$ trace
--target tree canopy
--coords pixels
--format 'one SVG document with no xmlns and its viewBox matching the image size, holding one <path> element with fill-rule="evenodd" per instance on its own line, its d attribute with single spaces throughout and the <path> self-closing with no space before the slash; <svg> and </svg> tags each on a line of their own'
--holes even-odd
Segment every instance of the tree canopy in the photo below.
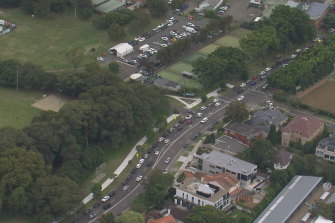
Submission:
<svg viewBox="0 0 335 223">
<path fill-rule="evenodd" d="M 237 101 L 233 101 L 235 102 L 231 102 L 226 108 L 225 115 L 225 119 L 230 120 L 234 122 L 242 122 L 247 119 L 248 119 L 249 115 L 249 112 L 247 108 L 245 103 Z"/>
<path fill-rule="evenodd" d="M 163 0 L 147 0 L 146 4 L 149 10 L 152 15 L 152 16 L 160 18 L 164 17 L 168 11 L 168 5 L 167 1 Z"/>
</svg>

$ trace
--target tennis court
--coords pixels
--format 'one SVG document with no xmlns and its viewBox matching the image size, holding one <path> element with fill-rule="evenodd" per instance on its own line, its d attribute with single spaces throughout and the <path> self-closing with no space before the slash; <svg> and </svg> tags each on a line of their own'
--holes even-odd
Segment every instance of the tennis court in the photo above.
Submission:
<svg viewBox="0 0 335 223">
<path fill-rule="evenodd" d="M 182 76 L 181 71 L 180 73 L 174 72 L 172 72 L 168 70 L 164 70 L 160 72 L 159 71 L 158 75 L 167 79 L 178 83 L 186 87 L 191 88 L 200 88 L 200 86 L 199 82 L 195 79 L 186 78 Z"/>
</svg>

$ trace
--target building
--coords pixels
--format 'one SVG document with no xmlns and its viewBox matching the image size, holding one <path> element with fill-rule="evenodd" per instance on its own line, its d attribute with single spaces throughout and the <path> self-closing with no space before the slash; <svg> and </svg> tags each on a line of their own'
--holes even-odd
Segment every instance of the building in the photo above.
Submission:
<svg viewBox="0 0 335 223">
<path fill-rule="evenodd" d="M 106 14 L 117 10 L 125 7 L 126 3 L 124 0 L 110 0 L 106 1 L 100 0 L 93 0 L 92 2 L 95 7 L 94 10 L 101 13 L 106 13 Z"/>
<path fill-rule="evenodd" d="M 200 180 L 195 177 L 189 177 L 184 180 L 183 184 L 176 188 L 175 203 L 184 207 L 191 208 L 195 206 L 205 206 L 207 205 L 215 207 L 218 209 L 222 210 L 229 206 L 231 201 L 229 195 L 229 190 L 225 189 L 222 185 L 221 176 L 213 176 L 213 178 L 205 178 L 205 177 Z"/>
<path fill-rule="evenodd" d="M 131 44 L 125 43 L 121 43 L 109 49 L 109 53 L 114 54 L 115 56 L 123 58 L 124 57 L 134 51 L 133 46 L 129 45 Z"/>
<path fill-rule="evenodd" d="M 177 221 L 172 215 L 168 215 L 166 216 L 161 218 L 155 219 L 151 219 L 146 222 L 148 223 L 177 223 Z"/>
<path fill-rule="evenodd" d="M 279 170 L 287 169 L 291 162 L 293 155 L 293 154 L 285 150 L 281 149 L 277 149 L 275 152 L 275 158 L 274 165 L 274 169 Z"/>
<path fill-rule="evenodd" d="M 262 0 L 250 0 L 249 3 L 249 7 L 261 8 L 262 4 Z"/>
<path fill-rule="evenodd" d="M 304 204 L 307 198 L 315 191 L 322 181 L 322 177 L 308 176 L 298 176 L 298 175 L 293 178 L 265 209 L 257 218 L 253 223 L 283 223 L 287 222 L 290 218 L 300 206 Z"/>
<path fill-rule="evenodd" d="M 241 186 L 247 189 L 251 189 L 249 187 L 256 177 L 257 171 L 257 165 L 241 160 L 237 158 L 216 150 L 214 150 L 209 153 L 205 153 L 201 155 L 194 154 L 194 157 L 197 163 L 197 167 L 202 173 L 209 174 L 215 174 L 225 172 L 230 173 L 240 181 Z"/>
<path fill-rule="evenodd" d="M 315 117 L 301 115 L 297 115 L 294 119 L 289 122 L 286 126 L 281 129 L 282 133 L 282 140 L 281 145 L 287 147 L 288 147 L 291 142 L 299 142 L 303 145 L 308 142 L 310 142 L 314 139 L 319 135 L 321 134 L 324 128 L 324 121 L 321 120 Z"/>
<path fill-rule="evenodd" d="M 254 126 L 258 126 L 263 127 L 264 131 L 267 133 L 269 133 L 270 127 L 272 124 L 276 126 L 276 130 L 280 130 L 278 129 L 287 122 L 288 118 L 278 109 L 268 109 L 270 110 L 261 111 L 257 111 L 253 114 L 253 118 L 249 119 L 251 120 L 246 121 L 246 124 Z"/>
<path fill-rule="evenodd" d="M 316 217 L 314 217 L 316 218 L 312 220 L 311 223 L 333 223 L 333 221 L 331 220 L 329 220 L 320 215 Z"/>
<path fill-rule="evenodd" d="M 226 135 L 231 137 L 249 146 L 251 146 L 251 140 L 254 139 L 261 139 L 265 137 L 267 135 L 262 127 L 257 126 L 253 126 L 242 123 L 233 122 L 233 123 L 228 124 L 225 128 L 226 132 Z"/>
<path fill-rule="evenodd" d="M 181 85 L 176 82 L 168 80 L 168 79 L 160 77 L 160 78 L 155 79 L 154 81 L 154 85 L 158 87 L 174 91 L 179 91 L 181 89 Z"/>
<path fill-rule="evenodd" d="M 309 17 L 311 21 L 317 28 L 320 27 L 325 16 L 326 16 L 330 9 L 330 5 L 328 3 L 314 2 L 306 2 L 300 4 L 300 9 L 304 11 Z"/>
<path fill-rule="evenodd" d="M 327 138 L 321 140 L 317 145 L 315 155 L 329 161 L 335 162 L 335 134 L 334 134 L 332 135 L 331 135 Z"/>
<path fill-rule="evenodd" d="M 248 145 L 244 144 L 241 142 L 236 140 L 231 137 L 225 135 L 215 139 L 215 144 L 211 146 L 213 147 L 211 148 L 221 151 L 230 155 L 235 155 L 243 151 L 248 148 Z"/>
</svg>

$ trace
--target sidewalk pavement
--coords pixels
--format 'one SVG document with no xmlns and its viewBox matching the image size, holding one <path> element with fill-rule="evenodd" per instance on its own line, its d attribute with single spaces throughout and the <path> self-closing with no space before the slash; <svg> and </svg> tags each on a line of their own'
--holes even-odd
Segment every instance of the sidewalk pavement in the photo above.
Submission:
<svg viewBox="0 0 335 223">
<path fill-rule="evenodd" d="M 127 166 L 129 162 L 129 161 L 133 159 L 137 152 L 136 147 L 139 145 L 143 145 L 146 143 L 147 139 L 147 138 L 145 135 L 141 140 L 137 142 L 137 143 L 132 149 L 127 156 L 113 174 L 113 175 L 117 177 L 118 175 L 122 173 L 122 172 Z M 101 187 L 102 187 L 101 191 L 102 191 L 106 188 L 114 181 L 115 177 L 111 178 L 109 178 L 104 182 L 102 183 Z M 93 199 L 93 193 L 90 193 L 89 195 L 85 197 L 82 201 L 83 204 L 87 204 L 89 201 Z M 181 114 L 173 114 L 167 118 L 167 122 L 169 123 L 174 120 Z"/>
</svg>

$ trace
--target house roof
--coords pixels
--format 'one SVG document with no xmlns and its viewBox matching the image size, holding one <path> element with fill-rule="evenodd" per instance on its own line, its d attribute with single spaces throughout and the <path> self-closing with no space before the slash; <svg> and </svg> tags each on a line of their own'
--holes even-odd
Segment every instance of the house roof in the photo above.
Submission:
<svg viewBox="0 0 335 223">
<path fill-rule="evenodd" d="M 236 140 L 231 137 L 227 136 L 221 136 L 215 140 L 215 145 L 213 145 L 213 147 L 223 151 L 229 153 L 233 155 L 241 152 L 245 150 L 248 146 Z"/>
<path fill-rule="evenodd" d="M 171 215 L 167 215 L 167 216 L 157 219 L 151 219 L 146 222 L 148 223 L 177 223 L 176 219 Z"/>
<path fill-rule="evenodd" d="M 309 2 L 311 3 L 301 4 L 301 9 L 308 15 L 311 20 L 315 20 L 322 16 L 328 9 L 330 7 L 328 3 L 313 2 Z"/>
<path fill-rule="evenodd" d="M 334 147 L 335 149 L 335 134 L 330 135 L 328 138 L 326 138 L 322 139 L 319 143 L 319 146 L 321 146 Z"/>
<path fill-rule="evenodd" d="M 177 89 L 180 88 L 180 85 L 177 83 L 169 80 L 165 78 L 157 78 L 154 82 L 155 85 L 157 86 L 164 87 L 173 88 Z"/>
<path fill-rule="evenodd" d="M 223 188 L 228 191 L 233 187 L 235 187 L 239 182 L 239 180 L 238 180 L 230 174 L 228 173 L 217 173 L 219 174 L 211 175 L 205 175 L 202 179 L 202 181 L 207 182 L 211 182 L 215 181 L 216 182 Z"/>
<path fill-rule="evenodd" d="M 193 156 L 198 157 L 211 163 L 218 166 L 224 167 L 224 168 L 234 172 L 245 174 L 247 175 L 251 173 L 256 169 L 257 169 L 257 165 L 248 162 L 229 155 L 219 151 L 215 150 L 214 150 L 209 153 L 205 153 L 201 155 L 195 155 Z"/>
<path fill-rule="evenodd" d="M 109 13 L 125 5 L 126 5 L 126 3 L 121 1 L 115 0 L 110 0 L 106 2 L 102 4 L 101 4 L 95 8 L 95 9 L 104 13 Z"/>
<path fill-rule="evenodd" d="M 333 223 L 333 221 L 331 220 L 329 220 L 320 215 L 316 218 L 316 219 L 311 221 L 311 223 Z"/>
<path fill-rule="evenodd" d="M 274 223 L 272 222 L 280 223 L 288 222 L 287 221 L 294 212 L 304 201 L 312 192 L 322 180 L 322 177 L 308 176 L 302 176 L 296 175 L 272 201 L 265 209 L 257 218 L 253 223 Z"/>
<path fill-rule="evenodd" d="M 242 123 L 233 122 L 233 123 L 228 124 L 225 128 L 225 129 L 230 130 L 234 132 L 236 132 L 240 134 L 249 137 L 247 138 L 252 138 L 257 136 L 262 133 L 265 133 L 262 127 L 257 126 L 253 126 Z"/>
<path fill-rule="evenodd" d="M 270 128 L 270 125 L 273 124 L 278 128 L 283 122 L 287 121 L 287 117 L 278 109 L 268 109 L 270 110 L 262 111 L 256 111 L 253 116 L 253 118 L 247 121 L 246 124 L 250 125 L 263 127 L 264 131 L 268 132 Z"/>
<path fill-rule="evenodd" d="M 323 125 L 324 125 L 324 121 L 315 117 L 309 116 L 297 115 L 294 119 L 289 122 L 286 126 L 282 128 L 282 132 L 299 132 L 303 137 L 307 137 L 308 138 L 314 135 L 317 130 Z"/>
<path fill-rule="evenodd" d="M 275 152 L 275 164 L 279 164 L 283 166 L 286 166 L 291 160 L 291 155 L 293 154 L 285 150 L 281 149 L 277 149 Z"/>
</svg>

